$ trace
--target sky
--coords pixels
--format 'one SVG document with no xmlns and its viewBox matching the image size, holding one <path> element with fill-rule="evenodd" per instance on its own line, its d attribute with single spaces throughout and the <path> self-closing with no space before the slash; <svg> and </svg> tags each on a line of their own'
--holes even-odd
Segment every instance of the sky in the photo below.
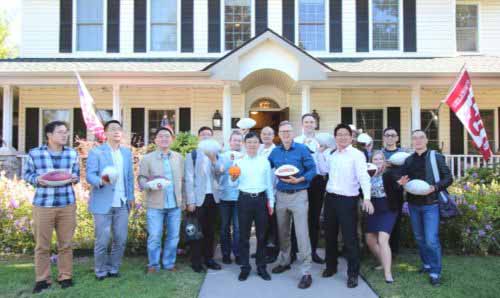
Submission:
<svg viewBox="0 0 500 298">
<path fill-rule="evenodd" d="M 10 22 L 10 35 L 8 39 L 8 44 L 11 46 L 19 46 L 20 42 L 21 28 L 21 8 L 20 10 L 22 0 L 0 0 L 0 13 L 5 14 Z"/>
</svg>

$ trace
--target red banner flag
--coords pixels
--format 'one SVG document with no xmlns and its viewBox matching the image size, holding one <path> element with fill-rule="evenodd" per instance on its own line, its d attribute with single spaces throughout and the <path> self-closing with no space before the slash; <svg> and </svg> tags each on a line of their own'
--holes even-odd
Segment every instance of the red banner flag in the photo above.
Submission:
<svg viewBox="0 0 500 298">
<path fill-rule="evenodd" d="M 105 141 L 104 128 L 103 124 L 97 114 L 93 99 L 90 93 L 86 87 L 78 73 L 75 73 L 77 78 L 78 91 L 79 93 L 81 107 L 84 121 L 88 130 L 100 141 Z"/>
<path fill-rule="evenodd" d="M 481 118 L 479 109 L 475 100 L 471 84 L 471 80 L 467 71 L 464 66 L 455 83 L 444 101 L 456 115 L 465 127 L 469 133 L 475 146 L 483 156 L 485 160 L 489 160 L 492 154 L 484 126 Z"/>
</svg>

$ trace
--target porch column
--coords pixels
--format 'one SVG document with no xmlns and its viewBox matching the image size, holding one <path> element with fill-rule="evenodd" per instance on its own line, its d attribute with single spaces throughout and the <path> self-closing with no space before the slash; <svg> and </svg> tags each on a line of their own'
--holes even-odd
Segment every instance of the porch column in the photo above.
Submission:
<svg viewBox="0 0 500 298">
<path fill-rule="evenodd" d="M 1 145 L 8 147 L 12 146 L 12 140 L 13 118 L 13 91 L 11 85 L 3 85 L 3 121 L 2 138 L 5 143 Z"/>
<path fill-rule="evenodd" d="M 222 110 L 223 116 L 222 114 L 223 121 L 222 125 L 223 131 L 223 141 L 225 145 L 226 148 L 229 148 L 229 139 L 231 132 L 231 121 L 232 109 L 231 105 L 232 103 L 231 88 L 230 84 L 225 84 L 223 88 L 223 105 Z"/>
<path fill-rule="evenodd" d="M 121 122 L 121 111 L 120 92 L 120 85 L 118 84 L 114 84 L 113 87 L 113 101 L 112 105 L 113 111 L 113 119 L 117 120 Z"/>
<path fill-rule="evenodd" d="M 310 95 L 310 86 L 308 85 L 303 85 L 302 88 L 301 92 L 302 96 L 301 97 L 302 106 L 301 113 L 302 111 L 301 116 L 307 113 L 309 113 L 311 112 Z"/>
<path fill-rule="evenodd" d="M 421 109 L 420 100 L 421 88 L 420 84 L 413 84 L 411 88 L 411 116 L 412 130 L 420 129 L 421 127 Z"/>
</svg>

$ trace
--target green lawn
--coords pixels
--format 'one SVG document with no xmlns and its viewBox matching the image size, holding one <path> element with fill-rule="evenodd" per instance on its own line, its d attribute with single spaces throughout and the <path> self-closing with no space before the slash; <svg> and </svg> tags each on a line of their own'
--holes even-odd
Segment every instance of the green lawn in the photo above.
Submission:
<svg viewBox="0 0 500 298">
<path fill-rule="evenodd" d="M 489 257 L 465 256 L 445 255 L 443 261 L 442 285 L 437 288 L 431 286 L 428 281 L 428 276 L 418 274 L 419 264 L 419 258 L 415 251 L 400 254 L 393 265 L 393 275 L 396 282 L 391 285 L 387 285 L 384 280 L 382 271 L 376 271 L 372 269 L 375 264 L 374 259 L 364 260 L 361 270 L 363 275 L 375 291 L 382 297 L 400 297 L 417 298 L 439 297 L 462 298 L 460 297 L 489 298 L 500 297 L 500 257 L 491 256 Z"/>
<path fill-rule="evenodd" d="M 180 258 L 177 265 L 179 271 L 173 273 L 164 271 L 155 275 L 145 275 L 146 257 L 125 257 L 121 272 L 121 277 L 117 279 L 108 279 L 99 282 L 95 280 L 93 269 L 93 259 L 88 257 L 75 258 L 74 269 L 74 275 L 75 287 L 63 291 L 57 283 L 53 284 L 50 290 L 45 291 L 35 297 L 91 297 L 95 298 L 102 297 L 108 298 L 115 297 L 158 297 L 193 298 L 197 297 L 204 275 L 195 273 L 191 270 L 186 259 Z M 32 258 L 25 257 L 21 259 L 13 260 L 0 260 L 0 297 L 30 297 L 34 283 L 34 267 Z M 55 266 L 53 266 L 53 276 L 57 275 Z"/>
</svg>

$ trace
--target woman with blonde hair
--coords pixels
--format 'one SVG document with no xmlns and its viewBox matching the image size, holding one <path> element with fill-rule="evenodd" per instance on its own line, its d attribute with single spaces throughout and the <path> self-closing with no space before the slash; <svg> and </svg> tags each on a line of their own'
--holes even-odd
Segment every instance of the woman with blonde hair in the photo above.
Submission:
<svg viewBox="0 0 500 298">
<path fill-rule="evenodd" d="M 392 257 L 389 243 L 390 235 L 395 223 L 397 215 L 397 202 L 392 202 L 390 197 L 387 197 L 384 186 L 384 180 L 388 178 L 384 174 L 385 168 L 385 158 L 382 151 L 375 151 L 372 156 L 372 163 L 377 166 L 377 170 L 375 174 L 371 179 L 371 200 L 375 210 L 373 214 L 367 216 L 366 227 L 366 242 L 371 251 L 377 258 L 381 264 L 384 272 L 384 276 L 387 283 L 394 283 L 391 270 L 391 265 Z"/>
</svg>

